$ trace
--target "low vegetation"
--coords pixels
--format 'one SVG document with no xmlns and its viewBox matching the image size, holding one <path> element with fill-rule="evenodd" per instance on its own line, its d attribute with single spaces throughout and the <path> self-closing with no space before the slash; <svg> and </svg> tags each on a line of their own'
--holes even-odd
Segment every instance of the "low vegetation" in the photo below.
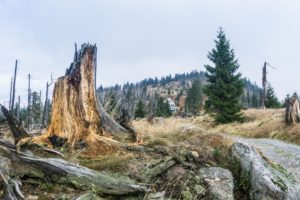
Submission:
<svg viewBox="0 0 300 200">
<path fill-rule="evenodd" d="M 218 132 L 226 134 L 230 134 L 238 136 L 248 137 L 255 138 L 269 138 L 278 139 L 297 144 L 300 144 L 300 126 L 296 125 L 292 126 L 286 125 L 284 120 L 285 110 L 283 109 L 264 109 L 266 110 L 258 109 L 250 109 L 244 111 L 245 121 L 244 123 L 240 123 L 236 122 L 227 124 L 215 125 L 210 117 L 206 115 L 197 118 L 192 122 L 196 125 L 214 132 Z"/>
</svg>

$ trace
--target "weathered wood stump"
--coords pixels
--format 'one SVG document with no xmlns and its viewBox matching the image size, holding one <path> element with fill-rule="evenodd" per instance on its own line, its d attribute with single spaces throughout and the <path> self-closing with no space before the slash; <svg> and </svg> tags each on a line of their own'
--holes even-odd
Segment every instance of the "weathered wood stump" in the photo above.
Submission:
<svg viewBox="0 0 300 200">
<path fill-rule="evenodd" d="M 126 136 L 127 133 L 129 137 L 131 135 L 127 130 L 117 123 L 108 115 L 106 113 L 101 105 L 96 92 L 96 72 L 97 68 L 96 64 L 97 56 L 97 45 L 83 44 L 79 51 L 75 50 L 74 60 L 66 71 L 65 76 L 59 78 L 55 84 L 54 88 L 52 106 L 52 114 L 51 121 L 46 133 L 42 138 L 36 139 L 36 142 L 43 142 L 47 143 L 47 139 L 54 138 L 64 138 L 71 148 L 81 148 L 85 147 L 94 148 L 93 152 L 103 153 L 108 152 L 114 149 L 114 146 L 102 141 L 100 137 L 112 136 L 117 134 Z"/>
<path fill-rule="evenodd" d="M 300 113 L 299 102 L 298 98 L 294 97 L 290 97 L 292 98 L 287 99 L 285 103 L 286 108 L 285 115 L 285 120 L 287 124 L 290 124 L 294 125 L 300 122 Z"/>
</svg>

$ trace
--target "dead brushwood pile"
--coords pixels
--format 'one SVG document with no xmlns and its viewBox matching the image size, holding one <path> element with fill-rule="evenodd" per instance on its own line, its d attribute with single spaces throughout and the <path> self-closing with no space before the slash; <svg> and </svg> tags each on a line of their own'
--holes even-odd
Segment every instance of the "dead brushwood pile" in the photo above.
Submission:
<svg viewBox="0 0 300 200">
<path fill-rule="evenodd" d="M 174 142 L 169 145 L 164 138 L 157 136 L 157 143 L 139 135 L 143 130 L 134 131 L 133 126 L 121 126 L 106 113 L 100 103 L 96 91 L 96 57 L 97 49 L 95 45 L 84 44 L 79 51 L 75 51 L 74 59 L 71 65 L 67 70 L 65 76 L 59 78 L 55 84 L 53 95 L 51 123 L 44 134 L 37 136 L 30 135 L 22 127 L 12 114 L 5 107 L 1 106 L 1 110 L 4 115 L 6 125 L 10 127 L 12 143 L 4 138 L 0 139 L 0 199 L 82 199 L 97 195 L 105 199 L 124 199 L 128 198 L 141 199 L 152 199 L 166 197 L 181 199 L 186 195 L 193 193 L 197 200 L 208 196 L 203 182 L 198 173 L 199 168 L 208 165 L 215 165 L 213 155 L 209 158 L 201 154 L 204 150 L 197 144 L 192 144 L 193 138 L 190 142 L 186 142 L 191 137 L 201 133 L 201 129 L 189 134 L 183 131 L 181 136 L 177 131 L 168 136 L 175 138 Z"/>
</svg>

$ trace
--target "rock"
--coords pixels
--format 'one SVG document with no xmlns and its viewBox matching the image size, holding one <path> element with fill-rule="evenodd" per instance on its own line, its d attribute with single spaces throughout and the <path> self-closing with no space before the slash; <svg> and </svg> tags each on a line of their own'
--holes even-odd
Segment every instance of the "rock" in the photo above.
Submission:
<svg viewBox="0 0 300 200">
<path fill-rule="evenodd" d="M 101 200 L 103 199 L 99 197 L 95 194 L 91 192 L 86 192 L 88 193 L 85 193 L 76 198 L 75 200 Z"/>
<path fill-rule="evenodd" d="M 207 168 L 204 168 L 200 169 L 200 173 L 204 180 L 208 186 L 208 189 L 211 195 L 217 200 L 233 200 L 234 198 L 233 192 L 234 186 L 233 181 L 233 177 L 230 171 L 229 170 L 217 167 L 211 167 Z"/>
<path fill-rule="evenodd" d="M 40 198 L 38 196 L 34 196 L 30 195 L 24 199 L 29 200 L 38 200 Z"/>
<path fill-rule="evenodd" d="M 158 192 L 160 193 L 149 194 L 147 197 L 148 200 L 163 200 L 165 195 L 165 192 Z"/>
<path fill-rule="evenodd" d="M 255 200 L 258 199 L 270 199 L 293 200 L 300 200 L 300 185 L 299 181 L 296 181 L 293 175 L 280 165 L 275 164 L 266 159 L 258 150 L 251 146 L 245 143 L 236 142 L 232 147 L 232 155 L 240 167 L 239 168 L 240 179 L 247 179 L 242 182 L 248 182 L 250 198 Z"/>
<path fill-rule="evenodd" d="M 195 159 L 199 158 L 199 153 L 196 151 L 191 151 L 190 153 L 191 157 Z"/>
</svg>

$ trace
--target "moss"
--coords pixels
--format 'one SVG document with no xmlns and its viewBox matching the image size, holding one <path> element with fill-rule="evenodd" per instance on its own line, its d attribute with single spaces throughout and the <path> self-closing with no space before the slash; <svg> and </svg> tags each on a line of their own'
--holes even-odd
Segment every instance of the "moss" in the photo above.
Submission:
<svg viewBox="0 0 300 200">
<path fill-rule="evenodd" d="M 279 178 L 275 180 L 273 179 L 271 179 L 274 184 L 278 186 L 281 190 L 287 192 L 288 188 L 287 186 L 282 179 Z"/>
<path fill-rule="evenodd" d="M 270 165 L 271 167 L 279 172 L 280 172 L 280 175 L 281 173 L 284 177 L 285 178 L 290 181 L 290 182 L 295 183 L 296 181 L 291 173 L 288 172 L 285 168 L 280 165 L 274 163 L 270 163 Z"/>
<path fill-rule="evenodd" d="M 238 160 L 234 159 L 231 159 L 231 162 L 229 166 L 228 167 L 232 173 L 234 177 L 234 194 L 240 198 L 238 199 L 248 199 L 249 197 L 249 192 L 252 186 L 251 181 L 251 175 L 250 171 L 246 171 L 242 169 L 241 165 Z"/>
</svg>

